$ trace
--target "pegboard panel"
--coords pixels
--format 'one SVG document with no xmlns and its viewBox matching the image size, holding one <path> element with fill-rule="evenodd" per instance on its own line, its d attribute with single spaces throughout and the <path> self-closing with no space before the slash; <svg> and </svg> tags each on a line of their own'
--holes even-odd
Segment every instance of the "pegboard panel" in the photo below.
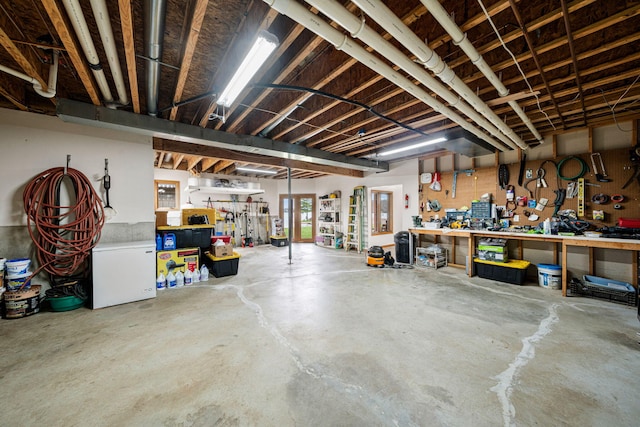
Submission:
<svg viewBox="0 0 640 427">
<path fill-rule="evenodd" d="M 602 159 L 609 182 L 598 182 L 594 173 L 590 153 L 575 155 L 582 160 L 587 169 L 583 176 L 587 183 L 600 186 L 585 185 L 585 216 L 581 218 L 588 221 L 596 227 L 616 225 L 619 217 L 640 218 L 640 183 L 634 179 L 625 190 L 621 188 L 634 174 L 634 167 L 630 160 L 630 148 L 624 148 L 599 152 Z M 427 184 L 422 184 L 421 201 L 426 206 L 427 199 L 439 201 L 443 208 L 438 214 L 444 215 L 444 208 L 458 209 L 463 206 L 470 207 L 472 200 L 479 199 L 483 193 L 492 193 L 494 203 L 500 206 L 506 203 L 506 191 L 500 188 L 498 181 L 498 167 L 476 169 L 471 176 L 459 172 L 457 180 L 456 199 L 452 198 L 453 172 L 442 173 L 441 185 L 443 190 L 437 193 L 429 189 Z M 569 180 L 557 177 L 557 169 L 552 163 L 542 160 L 526 161 L 525 163 L 525 172 L 530 169 L 534 179 L 537 175 L 537 170 L 542 166 L 548 187 L 536 187 L 536 180 L 529 182 L 527 191 L 524 186 L 528 179 L 524 177 L 522 186 L 518 186 L 519 162 L 508 164 L 510 178 L 508 183 L 515 186 L 515 195 L 530 197 L 529 189 L 533 193 L 534 199 L 548 198 L 547 207 L 541 211 L 526 207 L 516 207 L 514 214 L 519 216 L 519 221 L 513 225 L 536 225 L 543 220 L 552 216 L 558 181 L 562 189 L 567 187 Z M 562 156 L 553 161 L 557 164 L 561 164 L 560 173 L 563 178 L 576 177 L 583 168 L 583 163 L 575 159 L 566 160 L 569 156 Z M 620 194 L 624 196 L 624 201 L 620 202 L 622 209 L 618 210 L 614 209 L 615 202 L 610 201 L 604 204 L 598 204 L 591 200 L 596 194 L 603 194 L 609 197 Z M 571 209 L 577 211 L 578 198 L 566 199 L 560 210 Z M 593 219 L 593 209 L 604 211 L 605 219 L 601 221 Z M 437 213 L 427 212 L 425 208 L 421 214 L 426 222 Z M 529 221 L 524 211 L 540 216 L 536 221 Z M 596 165 L 600 174 L 600 161 L 596 158 Z"/>
</svg>

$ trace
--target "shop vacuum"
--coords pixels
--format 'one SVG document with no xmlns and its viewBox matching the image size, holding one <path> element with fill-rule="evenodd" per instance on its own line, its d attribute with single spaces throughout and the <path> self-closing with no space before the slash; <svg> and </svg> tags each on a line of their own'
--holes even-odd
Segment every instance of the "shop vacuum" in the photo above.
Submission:
<svg viewBox="0 0 640 427">
<path fill-rule="evenodd" d="M 383 248 L 379 246 L 373 246 L 368 249 L 367 255 L 367 260 L 366 262 L 367 266 L 378 267 L 385 267 L 385 257 Z"/>
</svg>

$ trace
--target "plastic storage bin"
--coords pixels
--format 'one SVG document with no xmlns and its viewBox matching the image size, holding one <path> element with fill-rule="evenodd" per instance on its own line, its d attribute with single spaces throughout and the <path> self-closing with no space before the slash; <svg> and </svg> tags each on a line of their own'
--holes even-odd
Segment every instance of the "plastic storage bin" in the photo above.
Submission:
<svg viewBox="0 0 640 427">
<path fill-rule="evenodd" d="M 271 236 L 270 239 L 272 245 L 278 247 L 288 246 L 288 238 L 285 236 Z"/>
<path fill-rule="evenodd" d="M 526 271 L 530 264 L 530 261 L 518 260 L 511 260 L 507 262 L 498 262 L 482 260 L 476 258 L 474 260 L 476 271 L 479 277 L 505 282 L 518 285 L 523 285 L 526 277 Z"/>
<path fill-rule="evenodd" d="M 228 276 L 237 274 L 238 270 L 240 255 L 234 251 L 232 256 L 222 257 L 216 257 L 209 253 L 205 253 L 204 260 L 209 270 L 216 278 Z"/>
<path fill-rule="evenodd" d="M 638 291 L 630 284 L 625 282 L 617 281 L 595 276 L 584 275 L 582 282 L 573 278 L 569 284 L 569 288 L 571 295 L 575 295 L 606 300 L 624 304 L 634 306 L 638 303 Z"/>
</svg>

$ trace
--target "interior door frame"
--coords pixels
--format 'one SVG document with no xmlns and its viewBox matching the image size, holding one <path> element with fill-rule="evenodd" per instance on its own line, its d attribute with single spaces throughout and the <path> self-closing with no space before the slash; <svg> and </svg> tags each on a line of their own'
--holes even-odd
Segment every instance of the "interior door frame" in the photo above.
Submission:
<svg viewBox="0 0 640 427">
<path fill-rule="evenodd" d="M 293 234 L 289 229 L 289 240 L 293 243 L 313 243 L 316 235 L 316 193 L 299 193 L 297 194 L 291 194 L 291 199 L 294 201 L 290 204 L 292 208 L 288 214 L 293 215 Z M 304 198 L 309 198 L 312 200 L 311 217 L 311 224 L 312 228 L 311 237 L 307 239 L 302 239 L 301 234 L 301 223 L 300 216 L 296 214 L 300 208 L 300 200 Z M 290 199 L 288 194 L 279 194 L 279 212 L 282 212 L 283 221 L 285 220 L 284 215 L 284 200 Z M 283 224 L 283 228 L 289 228 L 289 223 Z"/>
</svg>

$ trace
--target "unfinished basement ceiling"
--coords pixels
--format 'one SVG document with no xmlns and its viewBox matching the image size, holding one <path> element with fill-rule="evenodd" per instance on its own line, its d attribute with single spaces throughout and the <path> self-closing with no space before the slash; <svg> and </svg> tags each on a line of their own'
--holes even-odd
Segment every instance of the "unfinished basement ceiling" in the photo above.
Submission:
<svg viewBox="0 0 640 427">
<path fill-rule="evenodd" d="M 430 134 L 465 128 L 497 151 L 520 149 L 539 144 L 540 138 L 555 132 L 638 117 L 640 62 L 640 1 L 604 1 L 482 0 L 452 1 L 412 0 L 335 2 L 279 0 L 253 1 L 179 0 L 157 1 L 105 0 L 127 101 L 118 109 L 240 135 L 252 135 L 357 158 L 375 158 L 378 153 L 424 140 Z M 59 97 L 105 107 L 123 99 L 113 78 L 118 72 L 107 59 L 91 4 L 102 1 L 78 1 L 114 101 L 107 101 L 92 72 L 65 7 L 71 0 L 0 0 L 0 65 L 33 77 L 46 89 L 52 56 L 43 46 L 60 50 L 56 97 L 48 99 L 37 94 L 31 84 L 0 70 L 0 107 L 54 115 Z M 285 178 L 287 165 L 273 157 L 225 149 L 184 150 L 185 143 L 155 138 L 155 167 L 238 175 L 237 165 L 279 171 L 275 178 Z M 221 92 L 261 29 L 276 35 L 281 45 L 228 110 L 216 105 L 216 95 Z M 293 178 L 311 178 L 333 173 L 347 174 L 348 168 L 328 169 L 312 162 L 297 162 L 292 168 Z M 146 3 L 159 12 L 152 26 L 160 29 L 156 46 L 144 32 L 154 14 L 145 12 Z M 444 61 L 442 79 L 423 64 L 428 56 Z M 472 48 L 487 64 L 485 75 L 471 62 Z M 401 19 L 403 34 L 388 34 L 399 26 L 389 18 Z M 154 62 L 147 58 L 156 54 L 161 43 L 161 55 Z M 445 142 L 432 149 L 450 149 Z M 465 32 L 466 39 L 451 40 Z"/>
</svg>

